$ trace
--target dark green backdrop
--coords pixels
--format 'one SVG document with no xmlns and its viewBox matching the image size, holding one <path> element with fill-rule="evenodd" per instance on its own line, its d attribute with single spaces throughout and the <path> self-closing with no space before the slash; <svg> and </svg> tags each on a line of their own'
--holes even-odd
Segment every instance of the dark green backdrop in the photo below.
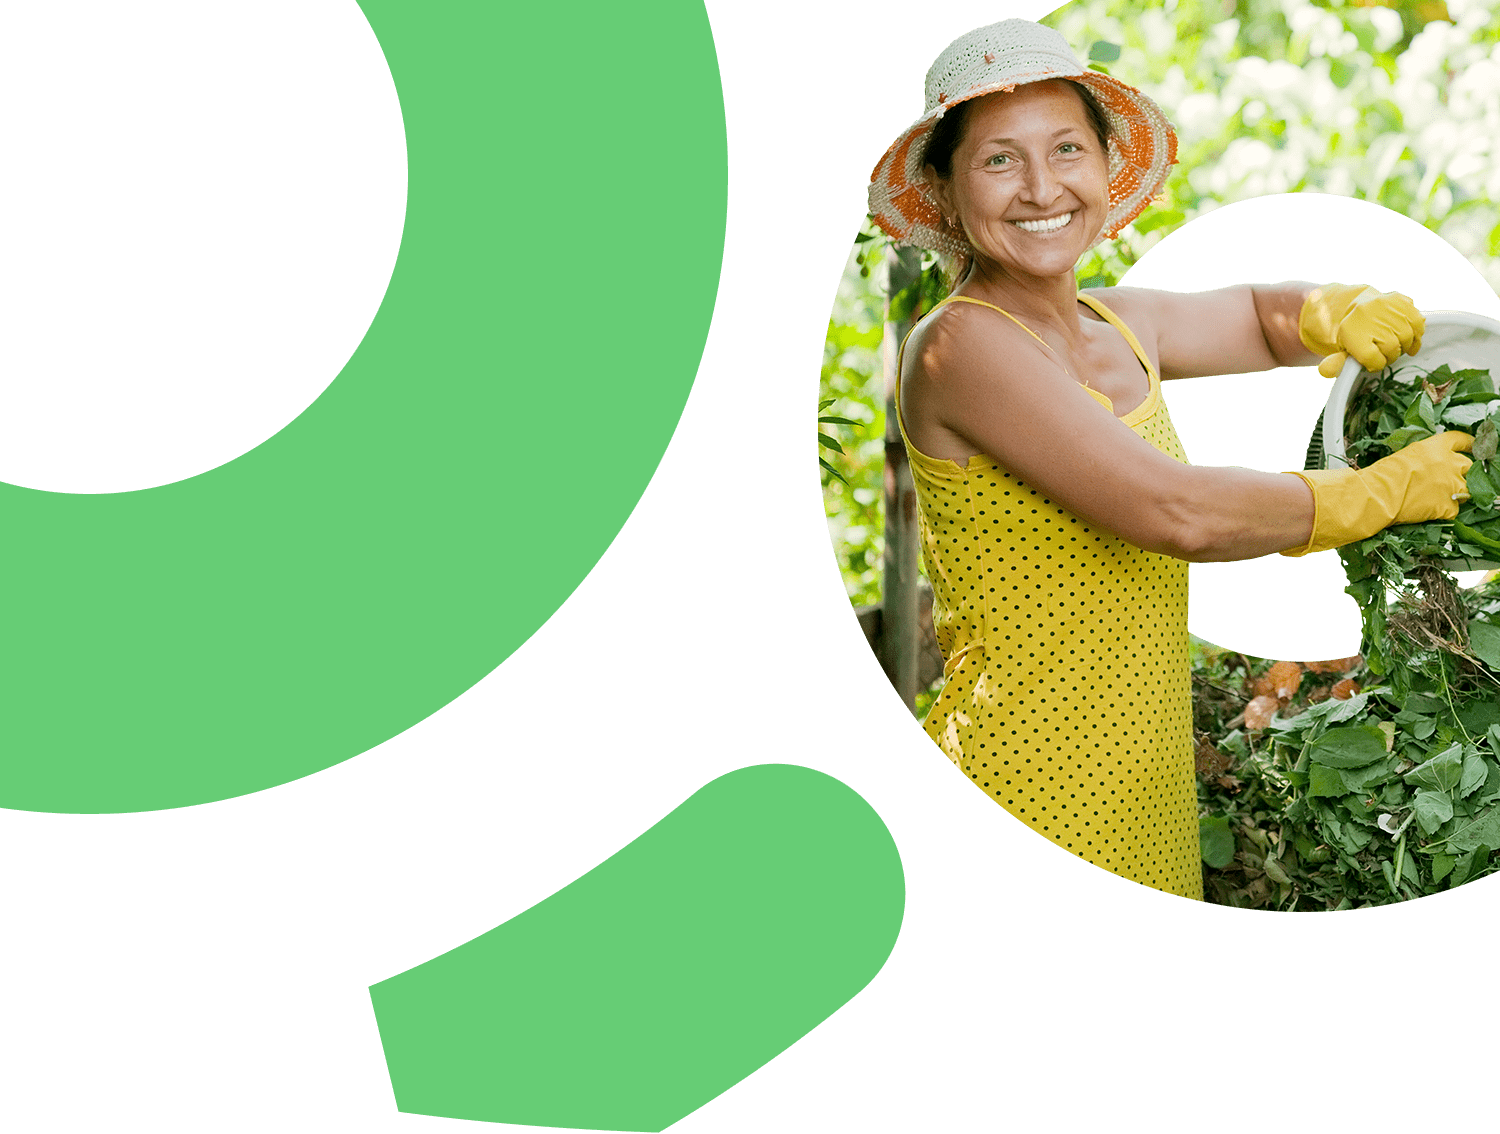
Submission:
<svg viewBox="0 0 1500 1134">
<path fill-rule="evenodd" d="M 0 1124 L 15 1131 L 458 1131 L 458 1123 L 396 1114 L 365 987 L 473 937 L 566 884 L 724 770 L 786 759 L 837 775 L 879 811 L 901 849 L 908 893 L 902 937 L 877 981 L 805 1040 L 676 1127 L 683 1131 L 1258 1130 L 1490 1122 L 1491 1002 L 1482 973 L 1500 916 L 1500 889 L 1490 881 L 1409 906 L 1350 916 L 1260 915 L 1188 903 L 1115 878 L 1033 836 L 955 774 L 888 689 L 853 622 L 827 545 L 810 437 L 817 366 L 833 286 L 863 209 L 867 169 L 918 109 L 921 72 L 955 34 L 1008 15 L 1041 16 L 1041 6 L 708 2 L 725 84 L 732 181 L 723 285 L 695 391 L 652 485 L 594 572 L 535 638 L 452 705 L 387 744 L 310 778 L 232 801 L 139 817 L 0 813 L 0 853 L 6 866 Z M 581 652 L 588 654 L 588 711 L 577 711 L 574 693 Z M 648 314 L 671 296 L 620 296 Z M 738 428 L 737 451 L 724 457 L 724 422 Z M 733 513 L 735 530 L 701 521 Z"/>
</svg>

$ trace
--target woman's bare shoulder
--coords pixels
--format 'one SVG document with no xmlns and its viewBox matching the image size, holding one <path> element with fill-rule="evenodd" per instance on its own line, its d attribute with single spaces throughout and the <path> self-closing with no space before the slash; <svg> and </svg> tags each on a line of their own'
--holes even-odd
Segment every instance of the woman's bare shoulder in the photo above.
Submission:
<svg viewBox="0 0 1500 1134">
<path fill-rule="evenodd" d="M 938 308 L 917 324 L 906 343 L 902 380 L 945 386 L 962 385 L 982 375 L 990 380 L 1003 379 L 1009 370 L 1015 342 L 1024 332 L 999 312 L 977 303 L 949 302 Z"/>
<path fill-rule="evenodd" d="M 905 346 L 901 376 L 901 407 L 907 435 L 917 450 L 931 457 L 950 459 L 961 465 L 975 452 L 987 451 L 985 420 L 1004 416 L 1004 408 L 1025 385 L 1020 359 L 1035 351 L 1023 332 L 1000 313 L 977 304 L 948 303 L 917 324 Z"/>
</svg>

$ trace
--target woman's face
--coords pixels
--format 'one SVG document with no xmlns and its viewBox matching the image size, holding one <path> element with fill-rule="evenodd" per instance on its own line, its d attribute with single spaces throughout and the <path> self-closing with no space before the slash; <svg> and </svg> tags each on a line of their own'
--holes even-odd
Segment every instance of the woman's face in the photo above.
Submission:
<svg viewBox="0 0 1500 1134">
<path fill-rule="evenodd" d="M 1013 92 L 982 97 L 969 109 L 961 142 L 954 153 L 950 180 L 933 180 L 933 195 L 947 217 L 958 217 L 982 267 L 987 262 L 1020 279 L 1070 274 L 1103 228 L 1107 211 L 1107 155 L 1096 136 L 1083 101 L 1071 85 L 1058 79 L 1020 86 Z"/>
</svg>

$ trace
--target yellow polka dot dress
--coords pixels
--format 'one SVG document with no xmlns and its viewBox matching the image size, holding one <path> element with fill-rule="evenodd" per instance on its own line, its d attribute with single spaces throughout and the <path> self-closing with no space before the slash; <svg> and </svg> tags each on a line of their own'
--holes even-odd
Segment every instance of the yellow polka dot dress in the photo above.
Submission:
<svg viewBox="0 0 1500 1134">
<path fill-rule="evenodd" d="M 924 728 L 971 781 L 1030 827 L 1094 864 L 1151 887 L 1191 898 L 1202 899 L 1189 677 L 1186 562 L 1138 548 L 1111 534 L 1092 528 L 981 454 L 964 466 L 929 457 L 914 449 L 901 426 L 917 489 L 924 560 L 934 592 L 933 615 L 946 681 Z M 1123 422 L 1160 450 L 1187 463 L 1161 395 L 1159 378 L 1130 330 L 1096 300 L 1079 297 L 1122 333 L 1149 374 L 1149 395 Z"/>
</svg>

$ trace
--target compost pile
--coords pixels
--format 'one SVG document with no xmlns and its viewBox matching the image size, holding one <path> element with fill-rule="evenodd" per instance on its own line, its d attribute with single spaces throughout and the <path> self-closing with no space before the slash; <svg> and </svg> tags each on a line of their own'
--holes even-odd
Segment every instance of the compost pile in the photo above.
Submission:
<svg viewBox="0 0 1500 1134">
<path fill-rule="evenodd" d="M 1363 620 L 1362 656 L 1329 663 L 1266 662 L 1206 647 L 1195 660 L 1194 677 L 1202 842 L 1208 900 L 1239 906 L 1293 910 L 1345 909 L 1409 899 L 1471 881 L 1500 866 L 1500 581 L 1460 589 L 1450 572 L 1500 561 L 1499 461 L 1500 403 L 1488 371 L 1408 366 L 1387 371 L 1352 400 L 1346 416 L 1348 461 L 1357 468 L 1449 427 L 1475 435 L 1467 502 L 1454 521 L 1396 526 L 1338 552 Z"/>
</svg>

